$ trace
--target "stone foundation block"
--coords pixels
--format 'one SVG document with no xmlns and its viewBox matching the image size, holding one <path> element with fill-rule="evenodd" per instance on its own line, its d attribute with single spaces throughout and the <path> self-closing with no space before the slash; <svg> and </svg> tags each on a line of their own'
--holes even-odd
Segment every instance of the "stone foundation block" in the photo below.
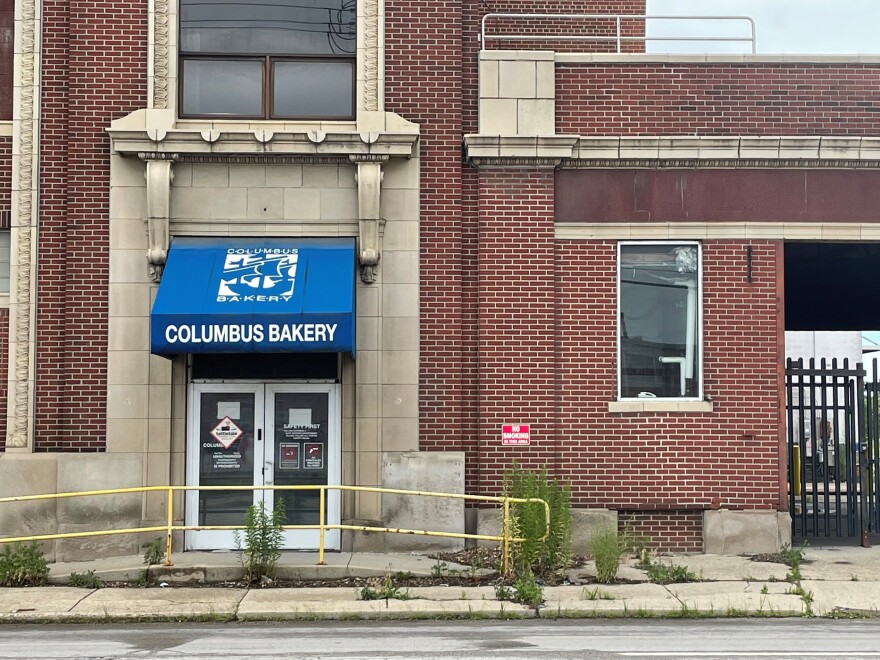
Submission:
<svg viewBox="0 0 880 660">
<path fill-rule="evenodd" d="M 705 554 L 732 555 L 778 552 L 784 544 L 791 544 L 791 518 L 787 512 L 751 510 L 738 511 L 722 509 L 705 511 L 703 515 L 703 548 Z"/>
<path fill-rule="evenodd" d="M 577 554 L 589 554 L 589 541 L 596 530 L 606 527 L 617 528 L 617 512 L 606 509 L 584 509 L 574 508 L 572 512 L 572 553 Z M 500 509 L 478 509 L 477 535 L 499 535 L 501 528 L 501 513 Z M 480 541 L 480 545 L 496 545 L 498 542 Z"/>
<path fill-rule="evenodd" d="M 464 494 L 464 452 L 386 452 L 383 456 L 382 485 L 387 488 Z M 465 522 L 464 500 L 424 496 L 382 494 L 382 518 L 387 527 L 406 529 L 464 533 Z M 459 550 L 464 547 L 464 539 L 395 534 L 385 534 L 385 551 L 417 551 Z"/>
</svg>

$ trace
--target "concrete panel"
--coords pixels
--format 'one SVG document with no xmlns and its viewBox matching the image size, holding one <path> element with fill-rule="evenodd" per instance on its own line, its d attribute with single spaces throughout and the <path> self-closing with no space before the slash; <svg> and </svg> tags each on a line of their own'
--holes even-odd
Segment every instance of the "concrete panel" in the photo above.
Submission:
<svg viewBox="0 0 880 660">
<path fill-rule="evenodd" d="M 390 221 L 386 223 L 383 239 L 383 246 L 385 250 L 418 250 L 419 246 L 419 223 L 415 221 Z"/>
<path fill-rule="evenodd" d="M 479 63 L 479 94 L 480 98 L 497 98 L 499 95 L 499 62 L 490 60 L 481 60 Z"/>
<path fill-rule="evenodd" d="M 309 165 L 303 168 L 302 179 L 302 186 L 308 188 L 336 188 L 339 184 L 338 166 L 334 165 Z"/>
<path fill-rule="evenodd" d="M 517 102 L 517 135 L 552 135 L 555 131 L 555 102 L 551 99 L 522 99 Z"/>
<path fill-rule="evenodd" d="M 409 221 L 418 219 L 419 211 L 419 199 L 417 194 L 412 190 L 403 189 L 397 190 L 393 189 L 383 190 L 381 201 L 381 211 L 382 217 L 389 221 Z"/>
<path fill-rule="evenodd" d="M 618 519 L 617 511 L 605 509 L 582 509 L 574 508 L 572 512 L 572 552 L 576 554 L 589 554 L 589 546 L 590 540 L 596 531 L 603 528 L 617 529 Z"/>
<path fill-rule="evenodd" d="M 320 190 L 311 188 L 288 188 L 284 190 L 284 200 L 283 207 L 284 217 L 288 219 L 301 220 L 312 220 L 320 218 L 321 211 L 320 198 Z"/>
<path fill-rule="evenodd" d="M 414 317 L 390 317 L 383 319 L 381 340 L 383 348 L 387 349 L 403 351 L 417 351 L 419 347 L 419 319 Z"/>
<path fill-rule="evenodd" d="M 57 482 L 59 492 L 68 492 L 119 488 L 138 487 L 143 484 L 143 456 L 139 454 L 115 454 L 59 454 L 57 458 L 58 465 Z M 96 496 L 58 500 L 58 518 L 68 524 L 92 524 L 94 529 L 105 527 L 110 528 L 140 520 L 142 495 L 138 493 Z"/>
<path fill-rule="evenodd" d="M 479 133 L 485 135 L 515 135 L 517 130 L 517 99 L 487 99 L 483 98 L 479 103 Z"/>
<path fill-rule="evenodd" d="M 302 186 L 303 176 L 303 167 L 299 164 L 272 164 L 267 166 L 266 171 L 266 185 L 270 187 L 289 188 Z"/>
<path fill-rule="evenodd" d="M 149 394 L 147 385 L 107 385 L 107 419 L 132 418 L 143 418 L 147 416 Z"/>
<path fill-rule="evenodd" d="M 381 434 L 381 447 L 384 452 L 410 452 L 418 450 L 419 422 L 417 418 L 389 418 L 382 421 Z"/>
<path fill-rule="evenodd" d="M 119 419 L 107 419 L 107 453 L 139 453 L 145 451 L 146 435 L 146 420 L 142 419 L 119 418 Z"/>
<path fill-rule="evenodd" d="M 397 453 L 385 452 L 383 456 L 382 475 L 382 487 L 402 489 L 454 493 L 464 493 L 464 452 L 419 452 Z M 382 495 L 382 520 L 390 527 L 464 533 L 464 501 L 455 499 L 394 495 Z M 389 535 L 386 540 L 388 551 L 440 549 L 460 549 L 464 547 L 463 539 L 448 539 L 437 537 L 419 537 L 407 535 Z"/>
<path fill-rule="evenodd" d="M 402 385 L 389 385 L 382 385 L 381 392 L 381 400 L 382 416 L 385 418 L 393 417 L 414 418 L 418 417 L 418 384 Z"/>
<path fill-rule="evenodd" d="M 419 279 L 419 254 L 415 251 L 389 251 L 387 250 L 382 253 L 383 283 L 418 283 Z"/>
<path fill-rule="evenodd" d="M 221 188 L 229 186 L 229 168 L 226 164 L 216 163 L 194 163 L 192 166 L 192 177 L 191 186 L 196 187 Z"/>
<path fill-rule="evenodd" d="M 110 317 L 109 322 L 109 331 L 108 348 L 112 351 L 141 350 L 149 350 L 149 321 L 147 317 Z"/>
<path fill-rule="evenodd" d="M 343 188 L 337 188 L 335 189 L 325 189 L 320 191 L 320 218 L 323 220 L 352 220 L 358 218 L 358 206 L 357 193 L 355 189 Z"/>
<path fill-rule="evenodd" d="M 248 219 L 248 201 L 247 188 L 220 188 L 205 192 L 206 198 L 203 203 L 209 206 L 208 214 L 211 219 L 224 220 Z"/>
<path fill-rule="evenodd" d="M 30 454 L 0 453 L 0 481 L 3 485 L 3 495 L 8 496 L 45 494 L 57 492 L 57 454 Z M 56 500 L 46 500 L 33 502 L 9 503 L 0 505 L 0 535 L 7 537 L 53 533 L 57 531 Z M 54 561 L 54 543 L 50 542 L 42 545 L 49 561 Z"/>
<path fill-rule="evenodd" d="M 109 315 L 114 317 L 123 316 L 148 316 L 150 309 L 149 297 L 147 293 L 147 285 L 136 283 L 114 283 L 109 284 Z M 148 269 L 145 255 L 143 261 L 143 268 Z"/>
<path fill-rule="evenodd" d="M 498 61 L 499 71 L 499 85 L 498 96 L 502 98 L 527 99 L 532 99 L 536 97 L 536 62 L 524 61 Z"/>
<path fill-rule="evenodd" d="M 267 165 L 258 163 L 252 163 L 250 164 L 239 164 L 231 165 L 229 169 L 229 187 L 266 187 L 266 175 Z"/>
<path fill-rule="evenodd" d="M 283 190 L 271 188 L 249 188 L 247 191 L 247 212 L 248 218 L 255 220 L 266 219 L 279 219 L 283 218 L 284 198 Z"/>
<path fill-rule="evenodd" d="M 130 218 L 117 218 L 115 216 L 111 222 L 110 241 L 110 246 L 111 250 L 118 249 L 138 249 L 142 251 L 146 249 L 147 245 L 147 227 L 146 223 L 142 217 Z M 145 265 L 146 263 L 146 258 L 144 254 L 143 259 Z"/>
<path fill-rule="evenodd" d="M 747 553 L 774 553 L 779 551 L 784 544 L 790 544 L 791 519 L 787 513 L 772 511 L 734 511 L 723 509 L 703 512 L 703 549 L 706 554 L 727 555 L 737 555 Z"/>
</svg>

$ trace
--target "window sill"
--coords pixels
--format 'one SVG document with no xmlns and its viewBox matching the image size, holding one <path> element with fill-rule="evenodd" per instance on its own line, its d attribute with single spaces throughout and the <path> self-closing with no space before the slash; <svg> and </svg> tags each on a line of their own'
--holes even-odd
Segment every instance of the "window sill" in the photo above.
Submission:
<svg viewBox="0 0 880 660">
<path fill-rule="evenodd" d="M 685 401 L 663 400 L 647 400 L 645 401 L 612 401 L 608 403 L 608 412 L 613 413 L 671 412 L 690 413 L 713 413 L 713 401 Z"/>
</svg>

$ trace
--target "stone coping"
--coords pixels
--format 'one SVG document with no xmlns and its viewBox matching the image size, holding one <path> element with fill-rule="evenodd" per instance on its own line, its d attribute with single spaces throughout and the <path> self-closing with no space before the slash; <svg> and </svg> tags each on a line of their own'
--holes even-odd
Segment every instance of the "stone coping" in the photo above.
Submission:
<svg viewBox="0 0 880 660">
<path fill-rule="evenodd" d="M 483 49 L 479 56 L 481 60 L 509 61 L 514 60 L 552 60 L 559 64 L 624 64 L 647 63 L 702 64 L 814 64 L 829 65 L 864 64 L 880 64 L 880 54 L 840 54 L 802 53 L 798 54 L 768 53 L 725 53 L 716 54 L 704 53 L 686 54 L 664 53 L 601 53 L 579 52 L 558 52 L 551 50 L 508 49 Z"/>
<path fill-rule="evenodd" d="M 519 165 L 552 166 L 576 168 L 697 167 L 714 167 L 795 168 L 799 167 L 864 168 L 880 168 L 880 138 L 855 136 L 753 136 L 747 135 L 723 137 L 709 136 L 584 136 L 558 134 L 541 136 L 469 134 L 464 136 L 466 155 L 470 162 L 478 167 Z"/>
</svg>

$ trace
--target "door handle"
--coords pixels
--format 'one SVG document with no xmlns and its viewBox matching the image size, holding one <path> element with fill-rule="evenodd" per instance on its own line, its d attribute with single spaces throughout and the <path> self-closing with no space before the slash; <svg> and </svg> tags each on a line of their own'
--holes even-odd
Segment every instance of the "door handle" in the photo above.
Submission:
<svg viewBox="0 0 880 660">
<path fill-rule="evenodd" d="M 265 485 L 274 485 L 274 463 L 271 461 L 266 461 L 264 469 L 264 481 Z"/>
</svg>

